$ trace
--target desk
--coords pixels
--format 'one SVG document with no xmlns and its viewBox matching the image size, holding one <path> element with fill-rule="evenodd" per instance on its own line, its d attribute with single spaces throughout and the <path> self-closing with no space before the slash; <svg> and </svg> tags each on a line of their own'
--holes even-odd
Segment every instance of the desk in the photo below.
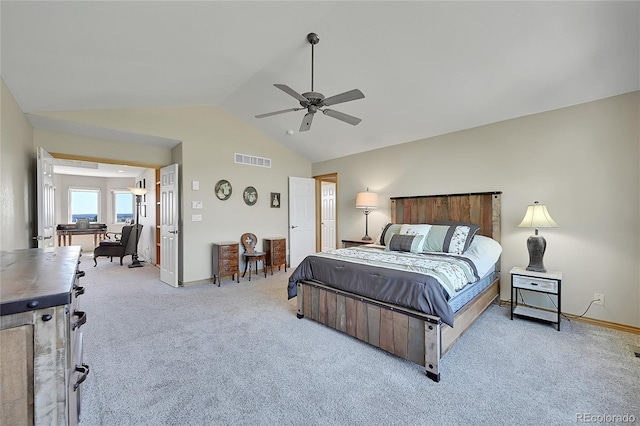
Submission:
<svg viewBox="0 0 640 426">
<path fill-rule="evenodd" d="M 77 228 L 76 224 L 58 224 L 56 229 L 58 237 L 58 246 L 63 246 L 72 245 L 72 235 L 93 235 L 94 242 L 94 246 L 98 245 L 100 239 L 106 238 L 107 228 L 106 224 L 94 223 L 96 224 L 90 224 L 88 228 L 81 229 Z M 68 236 L 68 242 L 66 241 Z"/>
</svg>

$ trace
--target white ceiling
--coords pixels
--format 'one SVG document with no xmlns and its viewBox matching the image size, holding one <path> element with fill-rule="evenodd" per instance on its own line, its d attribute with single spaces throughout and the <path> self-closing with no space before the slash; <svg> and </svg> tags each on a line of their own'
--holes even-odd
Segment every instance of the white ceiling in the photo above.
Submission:
<svg viewBox="0 0 640 426">
<path fill-rule="evenodd" d="M 1 1 L 1 75 L 16 100 L 38 128 L 37 112 L 164 106 L 217 105 L 314 162 L 603 98 L 640 89 L 640 2 L 553 2 L 519 1 L 507 2 L 289 1 L 223 2 L 219 1 L 125 2 L 17 2 Z M 255 115 L 299 106 L 296 100 L 272 85 L 284 83 L 300 93 L 311 90 L 311 49 L 305 35 L 316 31 L 321 41 L 315 48 L 315 90 L 329 96 L 358 87 L 367 98 L 338 105 L 331 108 L 363 119 L 356 127 L 318 113 L 309 132 L 298 132 L 304 110 L 256 120 Z M 94 129 L 87 125 L 83 130 L 119 138 L 118 129 Z M 141 136 L 143 143 L 174 143 Z M 78 123 L 55 123 L 71 132 Z"/>
</svg>

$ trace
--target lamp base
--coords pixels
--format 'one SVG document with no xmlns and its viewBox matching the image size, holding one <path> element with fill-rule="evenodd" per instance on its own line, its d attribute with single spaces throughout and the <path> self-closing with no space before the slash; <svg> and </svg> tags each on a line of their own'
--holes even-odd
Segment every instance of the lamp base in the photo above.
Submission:
<svg viewBox="0 0 640 426">
<path fill-rule="evenodd" d="M 538 272 L 548 272 L 543 263 L 543 256 L 546 249 L 546 240 L 540 235 L 533 235 L 528 238 L 527 242 L 527 246 L 529 253 L 530 260 L 526 270 Z"/>
<path fill-rule="evenodd" d="M 366 241 L 371 241 L 373 240 L 372 237 L 371 237 L 367 235 L 366 235 L 362 237 L 361 240 Z"/>
</svg>

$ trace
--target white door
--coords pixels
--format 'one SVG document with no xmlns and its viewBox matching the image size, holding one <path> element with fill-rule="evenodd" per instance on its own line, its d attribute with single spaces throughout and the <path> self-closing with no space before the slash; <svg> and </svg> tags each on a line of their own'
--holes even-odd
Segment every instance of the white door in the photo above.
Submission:
<svg viewBox="0 0 640 426">
<path fill-rule="evenodd" d="M 322 251 L 336 249 L 336 184 L 332 182 L 322 182 L 321 185 L 322 190 L 321 199 L 321 237 Z"/>
<path fill-rule="evenodd" d="M 179 222 L 178 201 L 179 199 L 178 164 L 174 164 L 161 168 L 160 175 L 160 250 L 161 267 L 160 280 L 175 287 L 178 287 L 178 250 Z"/>
<path fill-rule="evenodd" d="M 290 267 L 294 268 L 308 255 L 316 252 L 315 229 L 315 180 L 311 178 L 289 177 L 289 233 L 290 255 Z"/>
<path fill-rule="evenodd" d="M 54 247 L 54 214 L 55 206 L 53 176 L 53 157 L 41 147 L 37 147 L 37 176 L 36 180 L 37 192 L 37 218 L 38 226 L 37 230 L 38 234 L 32 238 L 37 241 L 37 248 Z"/>
</svg>

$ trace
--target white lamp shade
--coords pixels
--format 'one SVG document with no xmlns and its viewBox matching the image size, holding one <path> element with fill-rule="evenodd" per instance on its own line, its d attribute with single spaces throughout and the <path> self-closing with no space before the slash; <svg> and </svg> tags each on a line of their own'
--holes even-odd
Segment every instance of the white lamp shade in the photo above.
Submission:
<svg viewBox="0 0 640 426">
<path fill-rule="evenodd" d="M 541 228 L 552 227 L 557 227 L 559 226 L 551 217 L 545 205 L 540 205 L 537 201 L 533 204 L 528 206 L 525 216 L 522 221 L 517 227 Z"/>
<path fill-rule="evenodd" d="M 134 195 L 139 196 L 137 195 L 141 196 L 147 193 L 148 191 L 148 189 L 143 188 L 129 187 L 128 188 Z"/>
<path fill-rule="evenodd" d="M 374 209 L 378 207 L 378 194 L 373 192 L 365 191 L 367 192 L 358 192 L 356 199 L 356 208 L 368 209 Z"/>
</svg>

